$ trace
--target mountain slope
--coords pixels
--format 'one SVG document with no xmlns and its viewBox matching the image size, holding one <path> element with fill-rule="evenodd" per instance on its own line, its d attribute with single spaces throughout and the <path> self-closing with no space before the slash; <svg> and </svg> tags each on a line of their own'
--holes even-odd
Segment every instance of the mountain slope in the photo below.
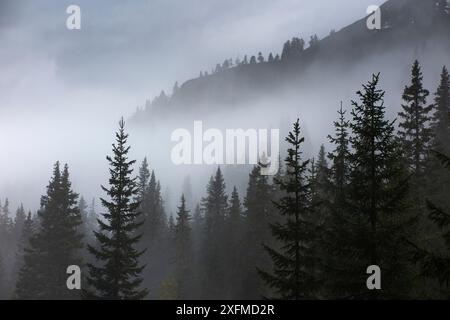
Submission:
<svg viewBox="0 0 450 320">
<path fill-rule="evenodd" d="M 450 57 L 450 14 L 438 10 L 438 0 L 389 0 L 381 6 L 382 22 L 382 30 L 369 30 L 366 25 L 366 17 L 319 41 L 317 45 L 307 48 L 294 58 L 279 61 L 240 65 L 214 74 L 187 81 L 170 97 L 160 96 L 133 117 L 135 121 L 146 123 L 150 120 L 175 114 L 181 111 L 196 114 L 206 111 L 215 112 L 209 107 L 213 104 L 215 108 L 238 108 L 262 96 L 275 97 L 293 84 L 300 86 L 311 83 L 313 75 L 323 74 L 325 69 L 328 77 L 339 81 L 352 71 L 364 65 L 367 60 L 380 67 L 378 72 L 388 65 L 397 66 L 411 63 L 412 61 L 404 61 L 406 57 L 417 57 L 426 56 L 425 60 L 435 60 L 427 54 L 436 51 L 443 52 L 443 56 Z"/>
</svg>

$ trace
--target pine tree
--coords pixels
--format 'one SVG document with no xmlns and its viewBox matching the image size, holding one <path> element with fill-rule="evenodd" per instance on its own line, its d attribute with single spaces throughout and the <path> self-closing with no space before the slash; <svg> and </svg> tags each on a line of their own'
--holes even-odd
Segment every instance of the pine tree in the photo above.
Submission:
<svg viewBox="0 0 450 320">
<path fill-rule="evenodd" d="M 328 201 L 330 193 L 330 170 L 328 166 L 327 157 L 324 145 L 321 145 L 317 160 L 313 167 L 314 173 L 311 178 L 310 181 L 313 196 L 313 200 L 321 209 L 316 211 L 315 219 L 319 219 L 323 222 L 326 218 L 326 213 L 327 207 L 326 202 Z"/>
<path fill-rule="evenodd" d="M 228 206 L 225 182 L 220 167 L 216 171 L 215 176 L 211 177 L 207 189 L 207 193 L 206 197 L 202 199 L 202 209 L 204 213 L 205 220 L 204 225 L 204 236 L 202 249 L 204 273 L 203 284 L 203 296 L 207 296 L 212 298 L 219 299 L 225 295 L 222 289 L 226 285 L 224 275 L 226 271 L 226 266 L 224 260 L 225 228 L 225 224 Z"/>
<path fill-rule="evenodd" d="M 224 289 L 226 292 L 227 299 L 236 299 L 241 297 L 243 293 L 242 290 L 242 284 L 245 280 L 242 275 L 243 271 L 243 257 L 245 253 L 242 242 L 243 242 L 243 216 L 241 203 L 238 191 L 236 187 L 234 187 L 229 202 L 229 206 L 226 225 L 226 233 L 228 236 L 226 242 L 226 262 L 228 266 L 226 274 L 226 286 Z"/>
<path fill-rule="evenodd" d="M 24 267 L 24 261 L 25 251 L 30 245 L 30 239 L 33 235 L 34 231 L 33 218 L 32 220 L 31 212 L 29 212 L 24 222 L 21 230 L 21 234 L 17 243 L 17 248 L 16 257 L 13 270 L 14 283 L 16 283 L 20 270 Z M 16 296 L 15 292 L 13 296 Z"/>
<path fill-rule="evenodd" d="M 201 208 L 199 204 L 197 204 L 194 211 L 192 222 L 192 236 L 193 258 L 193 263 L 196 267 L 194 269 L 192 273 L 192 282 L 196 284 L 193 286 L 191 295 L 193 299 L 199 299 L 203 298 L 201 290 L 201 284 L 203 275 L 202 260 L 202 240 L 204 240 L 204 236 L 203 233 L 205 229 L 204 220 Z"/>
<path fill-rule="evenodd" d="M 289 39 L 288 41 L 284 43 L 281 56 L 281 60 L 285 60 L 289 58 L 290 57 L 291 49 L 291 43 Z"/>
<path fill-rule="evenodd" d="M 346 223 L 349 243 L 340 250 L 347 258 L 347 265 L 340 266 L 347 272 L 346 284 L 343 288 L 346 295 L 359 298 L 368 297 L 372 298 L 383 297 L 405 297 L 409 280 L 409 274 L 406 248 L 402 239 L 407 238 L 413 230 L 412 225 L 414 219 L 407 214 L 407 207 L 408 203 L 407 194 L 408 188 L 406 168 L 403 163 L 399 146 L 394 136 L 394 122 L 385 119 L 384 90 L 378 89 L 379 75 L 374 75 L 367 85 L 363 85 L 363 90 L 357 92 L 361 102 L 352 101 L 353 108 L 352 113 L 353 119 L 350 125 L 353 134 L 350 140 L 353 151 L 350 157 L 351 168 L 349 194 L 349 208 L 351 220 Z M 378 290 L 368 291 L 366 285 L 366 268 L 371 265 L 378 265 L 382 270 L 384 286 L 381 294 Z"/>
<path fill-rule="evenodd" d="M 345 113 L 341 104 L 340 108 L 338 111 L 339 119 L 334 122 L 335 132 L 333 136 L 329 135 L 328 139 L 336 147 L 328 156 L 331 161 L 330 178 L 330 198 L 327 204 L 330 212 L 330 217 L 326 221 L 323 229 L 324 235 L 322 241 L 322 246 L 325 251 L 325 255 L 323 265 L 324 274 L 327 275 L 324 288 L 322 294 L 330 298 L 334 298 L 343 297 L 341 289 L 346 287 L 346 272 L 345 267 L 346 256 L 341 256 L 340 252 L 341 248 L 345 248 L 352 245 L 349 241 L 347 225 L 351 219 L 347 205 L 350 168 L 349 157 L 350 153 L 349 148 L 349 121 L 346 120 Z"/>
<path fill-rule="evenodd" d="M 20 299 L 73 299 L 78 298 L 78 293 L 67 289 L 66 282 L 67 277 L 66 270 L 69 265 L 82 265 L 79 251 L 83 248 L 82 235 L 78 232 L 81 224 L 81 217 L 77 205 L 78 194 L 72 191 L 67 164 L 61 172 L 59 162 L 54 165 L 53 176 L 47 188 L 47 194 L 41 198 L 41 208 L 38 213 L 40 224 L 35 234 L 32 235 L 29 241 L 29 247 L 25 249 L 24 264 L 19 273 L 19 277 L 16 287 L 16 296 Z"/>
<path fill-rule="evenodd" d="M 13 235 L 14 233 L 15 243 L 16 241 L 17 243 L 21 236 L 23 227 L 27 217 L 22 203 L 17 210 L 16 213 L 14 220 Z"/>
<path fill-rule="evenodd" d="M 94 298 L 115 300 L 124 299 L 143 299 L 147 294 L 147 290 L 139 287 L 142 281 L 140 275 L 145 266 L 139 265 L 139 257 L 144 253 L 135 249 L 141 237 L 140 235 L 135 235 L 136 231 L 143 223 L 138 221 L 140 214 L 137 210 L 140 204 L 133 199 L 137 194 L 136 179 L 131 177 L 135 160 L 129 160 L 128 155 L 130 148 L 127 144 L 128 135 L 125 131 L 125 121 L 121 119 L 118 132 L 116 132 L 116 141 L 113 145 L 113 157 L 107 156 L 110 168 L 109 188 L 102 186 L 103 191 L 109 196 L 110 200 L 101 199 L 102 204 L 109 212 L 102 214 L 103 220 L 98 220 L 100 231 L 94 233 L 100 246 L 99 250 L 89 245 L 89 252 L 94 255 L 100 264 L 98 267 L 88 263 L 89 273 L 87 281 L 93 290 L 85 293 L 88 298 Z"/>
<path fill-rule="evenodd" d="M 175 230 L 176 260 L 176 273 L 178 293 L 178 298 L 183 299 L 187 299 L 190 295 L 190 285 L 189 281 L 191 272 L 192 260 L 192 241 L 190 221 L 191 219 L 190 211 L 187 210 L 185 197 L 182 195 L 179 208 L 178 206 Z"/>
<path fill-rule="evenodd" d="M 444 292 L 444 297 L 449 299 L 450 295 L 450 232 L 448 228 L 450 224 L 450 214 L 445 211 L 442 207 L 429 200 L 427 202 L 429 210 L 429 218 L 437 227 L 445 249 L 441 250 L 434 248 L 427 248 L 419 247 L 413 244 L 415 251 L 413 261 L 419 265 L 421 271 L 421 275 L 425 277 L 437 280 Z M 441 163 L 446 170 L 450 171 L 450 157 L 439 152 L 435 151 L 435 156 Z M 448 194 L 448 189 L 446 191 Z"/>
<path fill-rule="evenodd" d="M 410 86 L 406 86 L 402 97 L 405 104 L 402 105 L 403 111 L 398 114 L 402 121 L 399 125 L 400 130 L 398 134 L 405 153 L 406 159 L 411 171 L 414 175 L 416 180 L 421 178 L 425 169 L 425 164 L 427 160 L 429 151 L 429 146 L 431 138 L 431 130 L 428 125 L 431 119 L 429 115 L 433 106 L 427 106 L 426 103 L 429 91 L 423 88 L 423 78 L 419 62 L 416 60 L 412 68 L 412 78 Z"/>
<path fill-rule="evenodd" d="M 270 265 L 270 259 L 264 249 L 263 245 L 273 246 L 274 243 L 269 224 L 274 222 L 275 208 L 272 202 L 274 195 L 272 194 L 273 188 L 269 183 L 268 176 L 261 175 L 261 166 L 255 166 L 249 175 L 249 179 L 244 205 L 245 211 L 244 213 L 245 219 L 243 227 L 243 245 L 245 254 L 242 258 L 243 268 L 243 277 L 245 281 L 243 284 L 243 298 L 248 299 L 256 299 L 260 298 L 262 294 L 266 294 L 264 283 L 258 274 L 256 267 Z"/>
<path fill-rule="evenodd" d="M 3 207 L 0 202 L 0 255 L 3 259 L 3 276 L 4 278 L 2 283 L 0 283 L 0 295 L 3 293 L 5 296 L 9 295 L 11 283 L 10 282 L 9 272 L 10 270 L 10 263 L 13 258 L 13 250 L 11 250 L 15 245 L 14 243 L 13 222 L 10 216 L 9 205 L 9 201 L 6 197 Z"/>
<path fill-rule="evenodd" d="M 313 208 L 311 202 L 311 191 L 306 176 L 309 160 L 302 162 L 301 153 L 301 146 L 305 139 L 300 136 L 300 125 L 298 119 L 294 124 L 293 129 L 286 139 L 290 146 L 286 160 L 286 174 L 282 179 L 276 182 L 286 194 L 275 205 L 280 214 L 284 217 L 284 221 L 271 224 L 272 233 L 281 244 L 281 250 L 278 251 L 266 245 L 265 248 L 272 259 L 274 266 L 273 274 L 259 269 L 260 276 L 276 293 L 282 299 L 291 299 L 295 300 L 313 298 L 318 284 L 315 274 L 314 267 L 316 263 L 314 253 L 314 246 L 316 234 L 315 227 L 311 221 L 313 214 Z"/>
<path fill-rule="evenodd" d="M 344 204 L 345 190 L 348 183 L 350 167 L 348 162 L 349 158 L 349 121 L 346 120 L 345 115 L 346 111 L 342 108 L 342 102 L 339 112 L 338 110 L 339 120 L 334 122 L 335 134 L 333 138 L 330 134 L 328 137 L 329 141 L 337 147 L 328 156 L 332 163 L 331 173 L 333 184 L 335 204 L 338 202 Z"/>
<path fill-rule="evenodd" d="M 166 217 L 163 206 L 163 200 L 161 194 L 161 187 L 153 170 L 150 172 L 148 161 L 145 157 L 139 169 L 139 174 L 137 179 L 138 193 L 136 199 L 140 204 L 139 210 L 142 214 L 139 218 L 139 222 L 143 222 L 142 230 L 142 239 L 138 245 L 139 250 L 146 250 L 142 257 L 142 262 L 145 262 L 146 267 L 143 271 L 143 276 L 144 280 L 143 285 L 149 289 L 150 293 L 149 298 L 153 299 L 157 298 L 158 289 L 160 286 L 159 280 L 167 276 L 167 267 L 170 256 L 170 247 L 172 240 L 168 238 L 168 234 Z M 158 256 L 158 259 L 153 258 Z"/>
<path fill-rule="evenodd" d="M 435 99 L 434 112 L 432 120 L 432 128 L 434 136 L 432 140 L 432 147 L 435 151 L 446 154 L 450 153 L 450 125 L 448 121 L 448 116 L 450 112 L 450 79 L 448 71 L 446 67 L 444 66 L 442 71 L 440 83 L 436 93 L 435 94 Z"/>
<path fill-rule="evenodd" d="M 434 111 L 431 124 L 432 133 L 433 133 L 431 145 L 431 149 L 442 154 L 450 154 L 450 124 L 448 120 L 448 117 L 450 113 L 450 78 L 446 67 L 444 67 L 442 71 L 441 78 L 438 88 L 435 94 L 435 98 Z M 450 174 L 447 170 L 443 169 L 436 157 L 431 157 L 428 163 L 427 172 L 426 195 L 429 200 L 433 202 L 440 203 L 445 206 L 450 206 L 450 200 L 446 192 L 450 187 Z M 434 230 L 430 230 L 430 232 L 434 232 Z"/>
</svg>

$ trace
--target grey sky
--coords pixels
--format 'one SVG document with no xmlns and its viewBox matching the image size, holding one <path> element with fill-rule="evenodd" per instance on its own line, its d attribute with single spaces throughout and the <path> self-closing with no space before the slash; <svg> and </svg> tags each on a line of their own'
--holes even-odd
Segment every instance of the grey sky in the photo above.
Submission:
<svg viewBox="0 0 450 320">
<path fill-rule="evenodd" d="M 364 16 L 367 5 L 384 2 L 379 0 L 276 0 L 136 0 L 132 1 L 102 0 L 55 1 L 51 0 L 3 0 L 0 15 L 1 67 L 0 94 L 25 78 L 45 76 L 51 76 L 56 82 L 91 89 L 132 91 L 137 98 L 158 93 L 162 89 L 170 90 L 175 80 L 182 82 L 198 75 L 200 70 L 209 70 L 217 63 L 227 58 L 262 52 L 266 55 L 270 51 L 279 52 L 285 39 L 300 35 L 308 39 L 311 34 L 326 35 L 332 28 L 338 29 Z M 69 4 L 78 4 L 82 10 L 82 31 L 70 31 L 65 28 L 66 9 Z"/>
<path fill-rule="evenodd" d="M 266 57 L 269 52 L 279 53 L 284 42 L 294 36 L 308 37 L 316 32 L 321 38 L 332 29 L 338 30 L 364 16 L 369 5 L 382 4 L 383 0 L 138 0 L 132 1 L 106 0 L 0 0 L 0 144 L 5 155 L 0 158 L 0 200 L 8 195 L 14 208 L 22 201 L 29 208 L 36 208 L 50 176 L 54 161 L 69 162 L 74 184 L 79 192 L 94 196 L 102 182 L 106 181 L 107 172 L 104 157 L 109 151 L 113 131 L 120 115 L 129 116 L 140 105 L 163 89 L 170 92 L 175 81 L 183 82 L 198 75 L 201 70 L 209 70 L 224 59 L 262 52 Z M 80 5 L 82 12 L 82 31 L 66 30 L 66 7 L 71 4 Z"/>
</svg>

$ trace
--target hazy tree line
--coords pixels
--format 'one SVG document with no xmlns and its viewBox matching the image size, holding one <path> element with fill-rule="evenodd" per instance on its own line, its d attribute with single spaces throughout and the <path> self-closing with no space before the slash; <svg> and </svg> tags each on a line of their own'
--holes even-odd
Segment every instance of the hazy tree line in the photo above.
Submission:
<svg viewBox="0 0 450 320">
<path fill-rule="evenodd" d="M 146 158 L 141 162 L 137 172 L 132 171 L 136 161 L 128 159 L 129 149 L 123 119 L 120 123 L 111 155 L 107 157 L 110 173 L 108 184 L 102 187 L 105 197 L 101 199 L 101 215 L 96 214 L 94 199 L 90 205 L 72 189 L 68 167 L 57 162 L 37 214 L 28 213 L 20 205 L 13 220 L 7 199 L 1 204 L 0 225 L 0 287 L 2 298 L 27 299 L 254 299 L 262 298 L 305 299 L 449 298 L 450 264 L 450 158 L 450 87 L 448 70 L 443 67 L 439 86 L 433 95 L 424 87 L 421 68 L 417 60 L 412 67 L 411 77 L 404 89 L 402 109 L 397 120 L 386 118 L 384 102 L 385 91 L 379 88 L 379 74 L 375 76 L 357 92 L 357 98 L 346 111 L 341 103 L 334 126 L 335 130 L 328 138 L 333 148 L 328 153 L 323 145 L 317 157 L 309 160 L 303 153 L 303 139 L 299 120 L 295 122 L 286 140 L 289 148 L 276 176 L 262 176 L 260 167 L 255 166 L 249 176 L 243 199 L 235 186 L 229 195 L 221 168 L 212 175 L 200 203 L 195 203 L 187 182 L 175 216 L 166 214 L 160 185 Z M 68 290 L 66 268 L 70 265 L 80 265 L 83 274 L 82 290 Z M 368 290 L 366 268 L 371 265 L 379 265 L 382 273 L 382 290 Z"/>
</svg>

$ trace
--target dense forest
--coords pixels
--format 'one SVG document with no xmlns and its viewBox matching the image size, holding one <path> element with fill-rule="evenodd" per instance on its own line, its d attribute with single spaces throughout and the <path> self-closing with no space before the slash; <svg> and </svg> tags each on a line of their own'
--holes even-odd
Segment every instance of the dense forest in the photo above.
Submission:
<svg viewBox="0 0 450 320">
<path fill-rule="evenodd" d="M 0 214 L 0 297 L 4 299 L 335 299 L 400 299 L 450 298 L 450 80 L 447 68 L 443 67 L 438 88 L 431 92 L 424 87 L 421 66 L 416 60 L 411 67 L 411 79 L 405 79 L 402 110 L 394 120 L 386 117 L 385 92 L 380 86 L 380 74 L 376 74 L 356 92 L 355 100 L 337 107 L 335 130 L 327 138 L 334 148 L 328 151 L 322 146 L 317 157 L 309 159 L 304 155 L 301 122 L 295 120 L 286 139 L 288 148 L 276 176 L 264 176 L 256 165 L 248 176 L 248 185 L 242 200 L 236 187 L 228 195 L 222 168 L 215 168 L 200 202 L 196 203 L 188 185 L 179 197 L 179 205 L 174 216 L 166 212 L 160 181 L 146 158 L 140 163 L 128 158 L 130 148 L 124 120 L 120 121 L 111 153 L 107 158 L 110 178 L 102 188 L 104 198 L 88 202 L 72 188 L 68 165 L 57 162 L 37 212 L 28 212 L 21 205 L 13 216 L 7 199 L 3 198 Z M 82 290 L 68 290 L 66 269 L 69 265 L 79 265 L 82 271 Z M 366 270 L 372 264 L 381 268 L 382 290 L 368 290 Z"/>
</svg>

